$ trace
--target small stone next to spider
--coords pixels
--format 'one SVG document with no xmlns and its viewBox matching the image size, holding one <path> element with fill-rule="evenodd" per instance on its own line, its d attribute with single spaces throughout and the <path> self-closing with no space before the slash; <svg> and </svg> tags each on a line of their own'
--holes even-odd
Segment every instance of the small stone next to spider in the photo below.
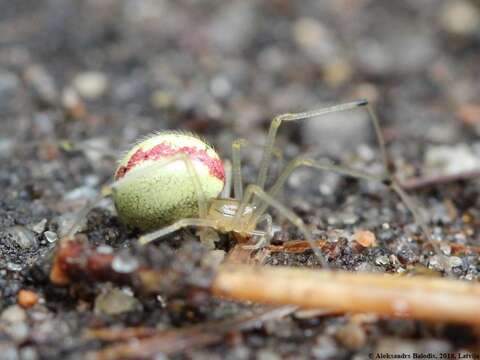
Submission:
<svg viewBox="0 0 480 360">
<path fill-rule="evenodd" d="M 128 226 L 144 230 L 150 230 L 159 228 L 183 218 L 198 216 L 198 199 L 194 181 L 186 162 L 191 161 L 192 167 L 204 192 L 206 199 L 217 197 L 224 187 L 225 173 L 222 161 L 212 146 L 193 134 L 178 132 L 160 132 L 141 140 L 136 144 L 123 156 L 115 173 L 115 181 L 113 195 L 114 202 L 118 213 L 123 222 Z"/>
</svg>

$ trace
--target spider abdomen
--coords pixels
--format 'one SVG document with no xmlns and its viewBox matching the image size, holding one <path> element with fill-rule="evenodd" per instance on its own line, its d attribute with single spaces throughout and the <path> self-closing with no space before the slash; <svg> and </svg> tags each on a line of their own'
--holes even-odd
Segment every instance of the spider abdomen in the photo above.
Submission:
<svg viewBox="0 0 480 360">
<path fill-rule="evenodd" d="M 155 134 L 137 143 L 122 159 L 115 173 L 115 179 L 120 181 L 113 194 L 114 202 L 120 217 L 128 226 L 145 230 L 155 229 L 183 218 L 198 217 L 198 198 L 192 177 L 184 160 L 177 158 L 182 155 L 190 160 L 206 199 L 217 197 L 223 188 L 225 175 L 223 164 L 213 147 L 192 134 L 173 132 Z"/>
</svg>

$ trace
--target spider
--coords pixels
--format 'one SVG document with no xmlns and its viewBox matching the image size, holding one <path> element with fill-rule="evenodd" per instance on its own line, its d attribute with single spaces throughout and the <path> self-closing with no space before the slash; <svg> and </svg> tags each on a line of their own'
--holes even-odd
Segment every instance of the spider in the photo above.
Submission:
<svg viewBox="0 0 480 360">
<path fill-rule="evenodd" d="M 244 187 L 242 176 L 240 151 L 248 143 L 243 139 L 238 139 L 232 143 L 232 162 L 227 161 L 225 167 L 212 147 L 193 134 L 174 132 L 160 132 L 139 142 L 125 155 L 116 172 L 116 181 L 111 184 L 112 194 L 118 213 L 126 224 L 145 231 L 159 229 L 141 236 L 138 242 L 145 244 L 186 227 L 197 227 L 202 244 L 211 244 L 218 239 L 217 233 L 232 233 L 237 240 L 250 243 L 252 238 L 260 239 L 255 243 L 246 245 L 257 249 L 269 243 L 273 236 L 271 215 L 266 212 L 271 207 L 297 227 L 311 246 L 323 266 L 327 268 L 327 263 L 318 247 L 314 246 L 313 237 L 303 220 L 277 199 L 288 177 L 299 167 L 304 166 L 321 170 L 332 171 L 351 177 L 382 182 L 397 194 L 412 214 L 415 220 L 428 237 L 428 229 L 413 200 L 404 192 L 388 167 L 388 160 L 384 140 L 381 134 L 378 118 L 367 100 L 358 100 L 311 111 L 278 115 L 271 121 L 256 181 Z M 275 152 L 275 140 L 280 126 L 284 123 L 319 117 L 336 112 L 348 111 L 359 108 L 366 109 L 373 124 L 385 171 L 381 176 L 337 165 L 327 161 L 317 161 L 305 155 L 300 155 L 289 162 L 280 173 L 272 186 L 266 189 L 266 182 Z M 233 198 L 231 196 L 233 182 Z"/>
</svg>

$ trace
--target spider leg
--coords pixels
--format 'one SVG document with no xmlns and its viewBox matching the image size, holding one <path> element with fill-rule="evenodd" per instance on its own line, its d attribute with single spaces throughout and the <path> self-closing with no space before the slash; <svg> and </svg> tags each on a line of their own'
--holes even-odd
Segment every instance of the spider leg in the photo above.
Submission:
<svg viewBox="0 0 480 360">
<path fill-rule="evenodd" d="M 246 146 L 250 143 L 248 141 L 242 138 L 237 138 L 232 144 L 232 152 L 233 172 L 234 194 L 234 199 L 241 200 L 243 196 L 243 184 L 241 168 L 241 158 L 240 154 L 241 148 Z M 272 146 L 272 154 L 278 158 L 280 165 L 283 163 L 283 155 L 280 149 Z"/>
<path fill-rule="evenodd" d="M 234 191 L 234 195 L 235 199 L 240 200 L 243 195 L 243 185 L 241 167 L 241 161 L 240 152 L 241 148 L 247 144 L 247 140 L 240 138 L 235 140 L 232 144 L 232 162 L 233 164 L 232 171 Z"/>
<path fill-rule="evenodd" d="M 251 235 L 259 236 L 260 238 L 256 243 L 249 245 L 245 245 L 243 246 L 245 249 L 256 250 L 260 249 L 264 247 L 269 244 L 273 236 L 273 224 L 272 217 L 268 214 L 263 214 L 258 220 L 257 224 L 264 222 L 266 223 L 265 230 L 263 231 L 259 231 L 257 230 L 251 233 Z"/>
<path fill-rule="evenodd" d="M 268 173 L 269 166 L 274 146 L 276 135 L 279 128 L 282 123 L 285 122 L 301 120 L 325 115 L 336 112 L 351 110 L 368 104 L 366 100 L 359 100 L 352 102 L 346 103 L 324 108 L 305 112 L 295 113 L 289 113 L 276 116 L 271 122 L 261 162 L 260 163 L 259 171 L 256 183 L 260 188 L 264 188 Z"/>
<path fill-rule="evenodd" d="M 364 179 L 381 181 L 392 189 L 400 198 L 408 209 L 412 214 L 416 222 L 420 227 L 428 240 L 430 237 L 430 230 L 420 212 L 415 200 L 411 197 L 403 190 L 395 177 L 390 170 L 390 163 L 377 115 L 367 100 L 356 101 L 316 110 L 301 113 L 287 114 L 280 115 L 274 118 L 271 123 L 262 159 L 256 184 L 263 188 L 267 178 L 269 165 L 271 158 L 276 134 L 282 122 L 287 121 L 293 121 L 311 118 L 336 112 L 352 110 L 356 108 L 364 108 L 368 112 L 370 121 L 372 122 L 379 147 L 385 172 L 385 176 L 378 176 L 364 173 L 341 166 L 336 166 L 325 169 L 325 164 L 321 164 L 317 168 L 326 170 L 335 171 L 346 175 Z M 301 163 L 288 171 L 284 169 L 284 173 L 290 174 L 297 166 L 308 165 Z M 261 215 L 264 211 L 257 210 L 257 216 Z M 283 185 L 276 191 L 280 191 Z"/>
<path fill-rule="evenodd" d="M 273 224 L 272 217 L 268 214 L 264 214 L 259 218 L 257 223 L 260 223 L 265 222 L 266 224 L 265 229 L 265 233 L 268 238 L 268 242 L 270 242 L 270 241 L 273 236 Z"/>
<path fill-rule="evenodd" d="M 373 109 L 371 105 L 367 100 L 363 100 L 363 104 L 362 105 L 366 110 L 373 125 L 378 144 L 381 156 L 382 162 L 384 166 L 386 172 L 391 176 L 390 167 L 390 160 L 387 152 L 384 138 L 382 134 L 378 117 Z"/>
<path fill-rule="evenodd" d="M 382 180 L 384 184 L 390 187 L 398 196 L 403 202 L 407 209 L 412 213 L 415 223 L 419 226 L 426 237 L 427 240 L 431 238 L 431 232 L 427 222 L 419 210 L 419 206 L 413 197 L 409 195 L 404 191 L 391 169 L 391 162 L 386 150 L 385 141 L 382 134 L 378 118 L 373 108 L 367 100 L 365 100 L 363 105 L 367 111 L 374 128 L 382 160 L 386 174 L 385 178 Z"/>
<path fill-rule="evenodd" d="M 155 231 L 141 236 L 140 235 L 139 242 L 142 246 L 154 240 L 174 232 L 182 228 L 190 226 L 203 227 L 211 227 L 216 228 L 216 222 L 211 220 L 206 219 L 192 218 L 184 218 L 186 219 L 181 219 L 174 223 L 161 229 Z"/>
<path fill-rule="evenodd" d="M 78 230 L 81 220 L 85 218 L 91 210 L 97 206 L 103 199 L 110 195 L 110 189 L 107 185 L 98 196 L 90 203 L 84 206 L 76 216 L 71 226 L 65 235 L 68 238 L 72 237 Z"/>
<path fill-rule="evenodd" d="M 242 202 L 250 202 L 254 196 L 258 197 L 263 202 L 267 204 L 267 207 L 271 207 L 275 209 L 283 216 L 287 219 L 294 225 L 299 228 L 310 245 L 315 254 L 320 260 L 322 267 L 328 268 L 328 264 L 324 257 L 314 242 L 312 235 L 303 221 L 300 217 L 290 210 L 277 200 L 257 185 L 251 184 L 246 189 L 244 198 Z M 251 217 L 250 219 L 244 219 L 249 223 L 242 225 L 248 227 L 254 227 L 257 223 L 255 218 Z M 233 224 L 234 227 L 241 227 L 238 222 Z M 241 210 L 240 207 L 237 211 Z"/>
<path fill-rule="evenodd" d="M 257 230 L 256 235 L 260 237 L 260 239 L 256 242 L 252 244 L 246 245 L 242 245 L 242 249 L 243 248 L 247 250 L 258 250 L 264 248 L 268 243 L 267 237 L 265 233 L 261 231 L 259 233 Z"/>
<path fill-rule="evenodd" d="M 229 198 L 231 194 L 232 186 L 232 179 L 233 175 L 232 164 L 228 159 L 224 161 L 225 175 L 225 184 L 221 194 L 222 199 L 223 198 Z"/>
<path fill-rule="evenodd" d="M 339 165 L 334 165 L 333 163 L 326 161 L 319 162 L 304 156 L 299 156 L 291 161 L 285 168 L 272 187 L 268 192 L 270 196 L 275 197 L 283 187 L 288 177 L 300 166 L 305 166 L 323 170 L 335 172 L 344 175 L 356 178 L 368 180 L 379 181 L 390 187 L 400 198 L 409 211 L 412 213 L 415 221 L 420 227 L 428 239 L 430 234 L 428 226 L 419 212 L 418 207 L 410 196 L 406 194 L 404 190 L 400 186 L 390 175 L 376 175 Z M 256 209 L 252 217 L 252 221 L 259 219 L 266 210 L 268 206 L 267 204 L 263 204 Z"/>
</svg>

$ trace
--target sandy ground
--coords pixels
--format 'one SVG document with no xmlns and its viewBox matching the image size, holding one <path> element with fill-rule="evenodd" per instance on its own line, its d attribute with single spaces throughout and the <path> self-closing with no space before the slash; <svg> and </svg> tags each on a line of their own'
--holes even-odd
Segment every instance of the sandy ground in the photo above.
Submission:
<svg viewBox="0 0 480 360">
<path fill-rule="evenodd" d="M 168 128 L 200 133 L 227 159 L 233 139 L 242 136 L 255 145 L 244 149 L 244 178 L 253 182 L 269 122 L 275 114 L 305 110 L 367 97 L 376 108 L 398 178 L 403 181 L 480 169 L 480 3 L 476 1 L 391 1 L 355 0 L 307 1 L 203 1 L 107 0 L 101 1 L 19 0 L 0 3 L 0 359 L 80 359 L 108 346 L 111 342 L 85 336 L 86 330 L 104 327 L 145 327 L 176 331 L 195 325 L 208 327 L 213 322 L 250 314 L 260 308 L 207 297 L 193 303 L 188 294 L 173 291 L 146 297 L 127 287 L 100 282 L 77 283 L 68 287 L 53 287 L 48 278 L 56 246 L 84 205 L 96 197 L 102 185 L 111 180 L 119 154 L 139 137 Z M 421 206 L 441 253 L 434 253 L 403 204 L 382 184 L 350 179 L 334 174 L 300 169 L 290 177 L 284 194 L 288 204 L 309 225 L 315 236 L 331 243 L 330 265 L 348 270 L 396 273 L 420 273 L 478 281 L 479 261 L 475 251 L 457 253 L 454 249 L 474 248 L 479 245 L 480 209 L 478 178 L 417 187 L 411 191 Z M 234 326 L 227 336 L 206 346 L 189 343 L 169 355 L 158 355 L 155 359 L 366 359 L 371 353 L 478 353 L 478 331 L 472 326 L 372 317 L 352 329 L 352 316 L 296 313 L 262 322 L 260 326 L 243 330 Z M 279 134 L 278 145 L 288 159 L 305 152 L 375 173 L 383 170 L 371 123 L 361 110 L 307 122 L 284 125 Z M 207 252 L 180 231 L 146 253 L 134 244 L 140 232 L 130 231 L 120 222 L 108 198 L 87 215 L 80 229 L 91 245 L 106 245 L 143 263 L 168 263 L 181 253 L 183 261 L 199 262 Z M 283 252 L 267 255 L 265 264 L 319 267 L 310 251 L 297 254 Z M 281 218 L 275 217 L 275 244 L 302 238 L 300 232 Z M 378 246 L 360 248 L 352 235 L 359 229 L 374 232 Z M 33 291 L 38 297 L 30 309 L 19 307 L 19 290 Z M 226 235 L 217 247 L 228 252 L 235 244 Z M 187 266 L 186 273 L 198 282 L 202 274 Z M 73 144 L 73 150 L 63 145 L 66 140 Z"/>
</svg>

